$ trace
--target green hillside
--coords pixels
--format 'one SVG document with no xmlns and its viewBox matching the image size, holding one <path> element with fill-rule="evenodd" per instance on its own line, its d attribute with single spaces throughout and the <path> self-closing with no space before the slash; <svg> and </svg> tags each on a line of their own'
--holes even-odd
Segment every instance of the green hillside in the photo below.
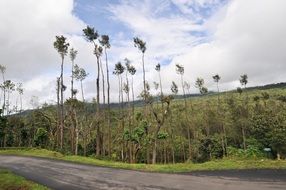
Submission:
<svg viewBox="0 0 286 190">
<path fill-rule="evenodd" d="M 154 144 L 156 140 L 156 163 L 177 163 L 189 161 L 202 162 L 226 157 L 231 158 L 269 158 L 273 159 L 285 158 L 286 152 L 286 94 L 285 83 L 262 86 L 245 89 L 240 93 L 235 91 L 223 92 L 218 94 L 212 93 L 201 96 L 197 95 L 187 96 L 186 105 L 182 96 L 178 96 L 174 99 L 164 96 L 169 100 L 163 100 L 163 107 L 160 100 L 150 96 L 145 107 L 143 101 L 135 103 L 134 111 L 131 103 L 117 104 L 112 105 L 111 114 L 111 125 L 110 132 L 107 123 L 107 110 L 96 117 L 96 105 L 91 103 L 85 104 L 78 101 L 72 102 L 76 109 L 76 122 L 78 126 L 78 131 L 73 127 L 70 109 L 72 103 L 68 100 L 65 104 L 65 120 L 63 149 L 59 149 L 59 138 L 56 106 L 44 106 L 40 109 L 27 111 L 21 114 L 1 118 L 0 143 L 1 147 L 39 147 L 51 150 L 56 150 L 66 154 L 72 155 L 76 153 L 76 144 L 78 144 L 77 155 L 94 156 L 96 151 L 97 122 L 100 122 L 102 129 L 99 142 L 103 145 L 101 155 L 96 158 L 135 163 L 150 163 L 154 152 Z"/>
</svg>

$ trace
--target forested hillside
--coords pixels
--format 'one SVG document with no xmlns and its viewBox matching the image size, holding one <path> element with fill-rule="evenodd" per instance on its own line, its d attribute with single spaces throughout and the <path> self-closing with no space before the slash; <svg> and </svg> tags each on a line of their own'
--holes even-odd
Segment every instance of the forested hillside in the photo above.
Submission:
<svg viewBox="0 0 286 190">
<path fill-rule="evenodd" d="M 144 107 L 135 107 L 133 113 L 132 107 L 124 106 L 122 111 L 120 107 L 111 109 L 110 148 L 108 140 L 108 126 L 103 114 L 100 120 L 102 124 L 101 142 L 102 146 L 100 157 L 129 162 L 147 162 L 147 155 L 150 163 L 153 152 L 155 135 L 157 136 L 156 149 L 156 161 L 162 163 L 184 162 L 190 159 L 196 162 L 201 162 L 226 156 L 235 157 L 259 157 L 268 156 L 263 148 L 271 148 L 270 156 L 276 159 L 276 156 L 285 156 L 286 150 L 286 129 L 285 125 L 286 117 L 286 91 L 282 89 L 271 89 L 267 90 L 257 90 L 238 92 L 229 92 L 192 98 L 187 98 L 186 105 L 182 99 L 175 99 L 171 101 L 168 113 L 165 117 L 165 121 L 160 120 L 165 116 L 161 114 L 162 104 L 158 102 L 149 103 L 150 108 L 145 119 L 144 114 Z M 44 106 L 40 109 L 32 111 L 24 115 L 12 115 L 1 120 L 1 147 L 40 147 L 64 152 L 70 154 L 75 154 L 75 145 L 79 146 L 77 154 L 89 156 L 96 154 L 96 127 L 94 118 L 96 104 L 85 104 L 76 100 L 76 105 L 78 132 L 71 124 L 72 120 L 67 116 L 64 131 L 64 147 L 60 150 L 57 123 L 57 111 L 55 106 Z M 65 106 L 66 110 L 70 110 L 70 104 L 66 101 Z M 158 129 L 160 121 L 162 126 Z"/>
</svg>

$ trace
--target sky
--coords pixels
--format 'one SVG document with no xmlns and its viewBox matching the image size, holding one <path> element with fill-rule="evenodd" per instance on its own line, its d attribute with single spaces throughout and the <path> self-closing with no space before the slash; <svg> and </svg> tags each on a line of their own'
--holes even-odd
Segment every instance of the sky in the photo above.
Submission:
<svg viewBox="0 0 286 190">
<path fill-rule="evenodd" d="M 6 79 L 11 79 L 14 83 L 22 82 L 24 87 L 24 108 L 32 108 L 31 98 L 40 104 L 47 103 L 51 104 L 56 102 L 56 79 L 60 73 L 60 57 L 53 45 L 56 35 L 64 35 L 72 47 L 78 50 L 78 56 L 74 62 L 85 69 L 90 74 L 84 82 L 85 97 L 89 100 L 96 96 L 95 84 L 96 72 L 96 59 L 93 53 L 93 46 L 83 38 L 82 29 L 88 25 L 93 27 L 101 34 L 110 35 L 111 47 L 108 51 L 111 75 L 111 101 L 117 102 L 118 80 L 112 73 L 115 63 L 122 61 L 127 57 L 138 70 L 134 79 L 136 95 L 143 89 L 141 54 L 139 50 L 135 48 L 132 39 L 137 36 L 146 41 L 147 48 L 145 57 L 146 71 L 146 79 L 151 84 L 152 92 L 156 93 L 153 86 L 153 81 L 158 81 L 158 74 L 154 69 L 157 62 L 162 65 L 161 73 L 163 81 L 163 91 L 169 94 L 172 81 L 177 81 L 181 78 L 175 71 L 175 64 L 182 64 L 185 68 L 184 79 L 191 84 L 191 93 L 198 93 L 194 85 L 196 78 L 200 77 L 204 79 L 209 90 L 216 90 L 212 76 L 218 73 L 221 77 L 220 86 L 221 90 L 230 90 L 240 86 L 238 78 L 243 74 L 247 74 L 249 78 L 249 86 L 253 86 L 286 81 L 286 58 L 286 0 L 281 0 L 122 0 L 0 0 L 0 64 L 6 66 Z M 64 83 L 69 88 L 71 76 L 71 61 L 67 55 L 64 65 Z M 19 98 L 15 92 L 12 97 L 12 104 Z M 67 99 L 70 95 L 68 89 L 64 94 Z M 79 89 L 79 82 L 74 85 Z M 80 93 L 76 96 L 81 99 Z M 178 93 L 182 93 L 181 88 Z"/>
</svg>

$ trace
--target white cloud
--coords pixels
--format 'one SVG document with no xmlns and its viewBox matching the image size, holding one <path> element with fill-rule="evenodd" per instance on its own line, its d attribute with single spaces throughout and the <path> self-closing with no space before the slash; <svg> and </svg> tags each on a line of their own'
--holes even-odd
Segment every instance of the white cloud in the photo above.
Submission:
<svg viewBox="0 0 286 190">
<path fill-rule="evenodd" d="M 52 94 L 51 86 L 50 82 L 58 76 L 59 63 L 60 58 L 53 46 L 53 42 L 56 35 L 64 34 L 70 36 L 80 33 L 85 24 L 79 19 L 72 14 L 73 6 L 73 0 L 40 0 L 42 1 L 34 0 L 23 1 L 21 0 L 2 0 L 0 3 L 0 50 L 1 64 L 7 66 L 6 77 L 7 79 L 11 79 L 16 82 L 24 82 L 26 105 L 27 107 L 31 95 L 40 96 L 41 100 L 45 101 L 46 96 L 42 95 Z"/>
<path fill-rule="evenodd" d="M 129 11 L 122 12 L 129 9 L 125 6 L 124 7 L 117 6 L 116 16 L 121 22 L 126 24 L 133 30 L 135 34 L 140 34 L 143 39 L 147 39 L 147 43 L 152 47 L 148 50 L 148 56 L 155 57 L 159 54 L 160 58 L 167 57 L 171 58 L 171 64 L 163 68 L 162 73 L 164 80 L 165 88 L 168 88 L 172 80 L 177 80 L 178 76 L 175 72 L 175 64 L 179 63 L 184 65 L 186 70 L 185 78 L 194 84 L 196 77 L 204 77 L 208 85 L 212 90 L 214 88 L 211 76 L 218 73 L 222 76 L 222 89 L 228 89 L 235 88 L 238 84 L 237 80 L 241 74 L 248 73 L 250 82 L 249 85 L 259 85 L 267 83 L 286 81 L 284 75 L 286 56 L 285 52 L 286 46 L 286 40 L 283 36 L 286 31 L 286 25 L 282 18 L 286 18 L 286 2 L 282 0 L 273 1 L 263 0 L 253 0 L 249 1 L 231 1 L 219 10 L 201 26 L 194 25 L 191 20 L 187 20 L 185 16 L 168 18 L 152 17 L 145 15 L 146 11 L 142 12 L 135 8 L 137 15 Z M 188 30 L 206 30 L 213 33 L 210 41 L 192 47 L 191 42 L 198 39 L 188 34 Z M 175 1 L 178 6 L 194 4 L 194 1 Z M 197 4 L 202 5 L 209 3 L 219 3 L 216 1 L 196 1 Z M 153 78 L 155 72 L 151 70 L 148 74 L 149 78 Z M 154 67 L 155 62 L 148 62 L 153 66 L 149 68 Z"/>
<path fill-rule="evenodd" d="M 286 17 L 286 2 L 282 0 L 273 2 L 265 0 L 262 1 L 252 0 L 246 3 L 242 1 L 234 1 L 229 4 L 225 17 L 217 25 L 215 33 L 211 42 L 202 44 L 193 48 L 189 53 L 178 59 L 181 63 L 185 65 L 187 71 L 191 73 L 189 80 L 194 81 L 194 77 L 201 76 L 207 79 L 211 86 L 211 75 L 218 73 L 222 75 L 222 82 L 230 84 L 238 84 L 233 81 L 238 79 L 241 74 L 246 73 L 249 75 L 250 85 L 259 85 L 268 83 L 285 81 L 286 77 L 283 76 L 284 70 L 286 70 L 286 56 L 284 51 L 286 47 L 286 39 L 283 37 L 286 31 L 286 24 L 281 19 Z M 236 87 L 227 85 L 224 88 Z M 170 67 L 175 66 L 173 63 Z"/>
</svg>

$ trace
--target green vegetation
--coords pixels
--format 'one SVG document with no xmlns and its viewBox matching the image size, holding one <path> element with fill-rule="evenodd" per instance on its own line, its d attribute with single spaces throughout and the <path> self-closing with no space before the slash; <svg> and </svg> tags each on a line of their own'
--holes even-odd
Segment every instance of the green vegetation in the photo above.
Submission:
<svg viewBox="0 0 286 190">
<path fill-rule="evenodd" d="M 43 186 L 27 180 L 22 177 L 15 175 L 12 173 L 6 170 L 0 168 L 0 189 L 3 190 L 25 190 L 47 190 L 49 189 Z"/>
<path fill-rule="evenodd" d="M 116 162 L 108 160 L 103 160 L 97 159 L 93 157 L 88 157 L 69 155 L 64 155 L 60 153 L 43 149 L 38 149 L 33 148 L 29 149 L 4 149 L 0 150 L 0 154 L 5 155 L 33 156 L 38 157 L 49 158 L 53 159 L 69 161 L 71 162 L 89 164 L 99 166 L 111 167 L 116 168 L 138 170 L 156 172 L 166 172 L 170 173 L 177 172 L 186 172 L 206 170 L 215 170 L 238 169 L 286 169 L 286 160 L 280 160 L 280 161 L 262 158 L 244 157 L 239 158 L 237 157 L 232 157 L 216 160 L 210 161 L 203 163 L 193 163 L 189 162 L 185 163 L 169 164 L 158 164 L 154 165 L 146 164 L 132 164 L 120 162 Z"/>
<path fill-rule="evenodd" d="M 129 128 L 121 129 L 123 123 L 116 120 L 122 113 L 121 109 L 115 108 L 111 109 L 111 124 L 112 154 L 109 156 L 106 148 L 105 153 L 96 158 L 112 160 L 113 161 L 129 162 L 128 157 L 130 157 L 134 160 L 130 163 L 146 163 L 147 145 L 152 142 L 155 132 L 156 127 L 161 129 L 157 134 L 158 141 L 156 145 L 157 155 L 156 161 L 162 164 L 184 162 L 204 162 L 217 159 L 241 158 L 245 159 L 260 158 L 258 159 L 272 158 L 276 158 L 285 156 L 285 111 L 286 106 L 283 98 L 286 94 L 286 90 L 282 89 L 264 90 L 255 90 L 244 92 L 241 94 L 234 92 L 220 93 L 220 105 L 223 110 L 223 115 L 218 112 L 217 95 L 208 95 L 200 97 L 186 99 L 187 111 L 184 108 L 185 104 L 183 100 L 177 99 L 173 100 L 169 108 L 169 112 L 161 126 L 158 123 L 163 115 L 159 116 L 157 121 L 151 118 L 145 119 L 141 111 L 145 107 L 134 107 L 135 119 L 131 118 L 132 122 L 130 126 L 133 128 L 133 133 L 129 134 Z M 57 129 L 56 110 L 54 106 L 45 106 L 40 109 L 35 110 L 25 114 L 1 117 L 1 146 L 12 147 L 40 147 L 52 150 L 56 150 L 68 155 L 74 155 L 70 144 L 72 142 L 71 135 L 75 132 L 66 127 L 64 132 L 65 145 L 63 151 L 57 147 Z M 77 116 L 79 119 L 78 154 L 83 156 L 85 155 L 90 157 L 94 156 L 96 146 L 93 115 L 94 111 L 92 104 L 82 104 L 85 108 L 78 111 Z M 152 108 L 155 114 L 159 113 L 162 106 L 160 102 L 155 102 Z M 270 152 L 264 152 L 263 148 L 271 148 Z M 190 137 L 188 137 L 187 126 L 189 125 L 190 129 Z M 106 147 L 109 147 L 107 139 L 103 142 Z M 249 103 L 244 103 L 244 97 L 248 98 Z M 130 156 L 128 150 L 130 146 L 132 151 Z M 129 112 L 123 114 L 132 114 L 132 107 Z M 103 133 L 108 134 L 106 126 Z M 247 111 L 245 105 L 248 105 L 248 113 Z M 125 126 L 128 121 L 126 116 Z M 145 132 L 147 128 L 149 135 Z M 248 93 L 245 97 L 243 93 Z M 66 120 L 68 124 L 71 120 Z M 122 159 L 122 149 L 124 154 Z M 189 145 L 191 150 L 189 153 Z M 190 158 L 187 156 L 191 154 Z"/>
</svg>

